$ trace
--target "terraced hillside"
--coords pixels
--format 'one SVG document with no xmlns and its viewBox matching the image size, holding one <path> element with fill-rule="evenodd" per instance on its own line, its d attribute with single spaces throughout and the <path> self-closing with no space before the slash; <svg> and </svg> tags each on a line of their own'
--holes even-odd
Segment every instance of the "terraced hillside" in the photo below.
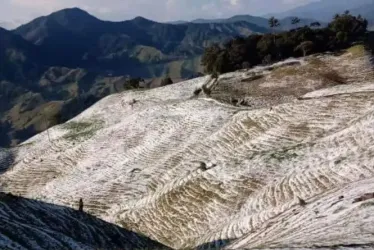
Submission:
<svg viewBox="0 0 374 250">
<path fill-rule="evenodd" d="M 154 240 L 175 249 L 289 249 L 374 248 L 374 161 L 374 148 L 372 143 L 374 135 L 374 78 L 369 56 L 358 46 L 341 55 L 320 55 L 300 60 L 289 60 L 275 65 L 222 75 L 217 82 L 206 77 L 146 91 L 123 92 L 105 98 L 72 120 L 40 134 L 13 149 L 1 152 L 0 171 L 1 190 L 35 200 L 76 209 L 78 200 L 83 197 L 86 212 L 107 222 L 149 237 Z M 8 233 L 0 227 L 0 238 Z M 5 217 L 11 211 L 5 210 Z"/>
</svg>

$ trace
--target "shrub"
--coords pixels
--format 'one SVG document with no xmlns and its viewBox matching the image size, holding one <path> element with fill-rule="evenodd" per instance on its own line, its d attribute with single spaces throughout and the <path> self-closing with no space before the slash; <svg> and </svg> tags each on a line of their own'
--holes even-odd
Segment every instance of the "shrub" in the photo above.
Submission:
<svg viewBox="0 0 374 250">
<path fill-rule="evenodd" d="M 242 69 L 247 69 L 251 67 L 250 63 L 246 61 L 242 63 Z"/>
<path fill-rule="evenodd" d="M 218 79 L 219 77 L 219 73 L 217 72 L 213 72 L 211 76 L 212 79 Z"/>
<path fill-rule="evenodd" d="M 165 86 L 173 84 L 173 82 L 171 78 L 169 77 L 164 77 L 166 78 L 162 79 L 161 84 L 161 86 Z"/>
<path fill-rule="evenodd" d="M 139 78 L 132 78 L 127 80 L 126 81 L 126 85 L 128 89 L 136 89 L 140 88 L 140 83 L 145 81 L 143 80 L 145 79 Z"/>
<path fill-rule="evenodd" d="M 202 89 L 200 88 L 196 89 L 195 89 L 193 93 L 195 95 L 193 96 L 198 96 L 202 91 Z"/>
<path fill-rule="evenodd" d="M 273 55 L 269 54 L 265 56 L 262 61 L 262 64 L 271 64 L 273 60 L 272 57 L 272 56 Z"/>
<path fill-rule="evenodd" d="M 355 45 L 351 47 L 347 50 L 347 52 L 351 53 L 353 57 L 361 57 L 365 55 L 365 49 L 364 45 Z"/>
<path fill-rule="evenodd" d="M 311 41 L 306 41 L 304 42 L 303 42 L 298 46 L 295 48 L 295 52 L 296 51 L 302 50 L 303 52 L 303 54 L 304 58 L 307 54 L 309 52 L 313 49 L 314 43 Z"/>
<path fill-rule="evenodd" d="M 210 88 L 205 85 L 203 85 L 202 88 L 203 93 L 208 96 L 211 96 L 211 92 L 212 92 Z"/>
</svg>

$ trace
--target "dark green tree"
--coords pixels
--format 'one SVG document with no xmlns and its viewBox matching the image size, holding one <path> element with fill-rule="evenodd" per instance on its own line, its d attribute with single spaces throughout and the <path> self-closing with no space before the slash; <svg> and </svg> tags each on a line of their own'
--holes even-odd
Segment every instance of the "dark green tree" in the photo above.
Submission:
<svg viewBox="0 0 374 250">
<path fill-rule="evenodd" d="M 296 26 L 297 25 L 301 22 L 300 18 L 296 17 L 294 17 L 293 19 L 292 17 L 291 24 Z"/>
<path fill-rule="evenodd" d="M 140 88 L 140 83 L 144 82 L 144 79 L 140 78 L 129 78 L 131 79 L 127 79 L 126 82 L 127 87 L 131 89 L 136 89 Z"/>
<path fill-rule="evenodd" d="M 247 61 L 246 61 L 242 63 L 242 69 L 249 69 L 251 66 L 251 64 Z"/>
<path fill-rule="evenodd" d="M 321 23 L 317 21 L 318 22 L 312 22 L 310 25 L 310 27 L 320 27 L 321 25 Z"/>
<path fill-rule="evenodd" d="M 206 48 L 202 57 L 201 62 L 202 66 L 204 66 L 204 69 L 206 73 L 210 73 L 214 72 L 216 66 L 215 66 L 218 56 L 222 50 L 218 44 L 214 44 L 207 48 Z"/>
<path fill-rule="evenodd" d="M 336 37 L 339 43 L 346 43 L 348 39 L 347 33 L 343 31 L 339 31 L 336 35 Z"/>
<path fill-rule="evenodd" d="M 229 62 L 230 60 L 230 65 L 228 65 L 229 68 L 233 70 L 241 69 L 242 67 L 242 62 L 246 60 L 246 57 L 248 53 L 245 38 L 240 37 L 236 37 L 229 42 L 225 44 L 225 49 L 228 53 L 227 54 Z"/>
<path fill-rule="evenodd" d="M 275 27 L 276 28 L 280 26 L 280 24 L 279 20 L 274 17 L 271 17 L 268 22 L 269 23 L 269 27 L 274 31 L 272 32 L 275 33 Z M 276 37 L 275 34 L 274 35 L 274 43 L 275 45 L 275 41 Z"/>
<path fill-rule="evenodd" d="M 219 53 L 219 54 L 216 60 L 214 67 L 213 73 L 217 73 L 219 74 L 229 72 L 229 71 L 233 70 L 229 65 L 228 55 L 227 51 L 223 50 Z"/>
<path fill-rule="evenodd" d="M 368 24 L 367 20 L 349 14 L 349 11 L 348 14 L 340 15 L 333 20 L 328 26 L 329 29 L 334 32 L 337 40 L 342 47 L 342 45 L 346 46 L 352 42 L 357 40 L 361 40 L 365 37 L 367 29 Z"/>
<path fill-rule="evenodd" d="M 280 26 L 280 24 L 279 20 L 274 17 L 271 17 L 268 22 L 269 23 L 269 27 L 271 28 L 275 28 Z"/>
</svg>

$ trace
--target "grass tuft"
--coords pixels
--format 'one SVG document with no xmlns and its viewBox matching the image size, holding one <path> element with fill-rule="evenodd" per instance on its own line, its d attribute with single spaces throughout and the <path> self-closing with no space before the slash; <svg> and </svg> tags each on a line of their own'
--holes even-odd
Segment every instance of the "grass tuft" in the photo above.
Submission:
<svg viewBox="0 0 374 250">
<path fill-rule="evenodd" d="M 93 124 L 94 123 L 86 122 L 68 122 L 63 125 L 63 128 L 70 130 L 79 131 L 86 129 L 92 126 Z"/>
<path fill-rule="evenodd" d="M 273 71 L 272 76 L 273 77 L 277 78 L 281 78 L 289 76 L 293 76 L 296 75 L 300 73 L 300 69 L 298 67 L 286 66 L 288 67 L 283 67 L 277 68 Z"/>
<path fill-rule="evenodd" d="M 366 51 L 364 45 L 356 45 L 354 46 L 350 47 L 352 48 L 347 49 L 347 52 L 351 54 L 354 58 L 362 57 L 366 55 Z"/>
<path fill-rule="evenodd" d="M 309 64 L 311 66 L 316 69 L 327 68 L 327 64 L 319 58 L 315 57 L 311 57 L 307 59 L 307 61 Z"/>
</svg>

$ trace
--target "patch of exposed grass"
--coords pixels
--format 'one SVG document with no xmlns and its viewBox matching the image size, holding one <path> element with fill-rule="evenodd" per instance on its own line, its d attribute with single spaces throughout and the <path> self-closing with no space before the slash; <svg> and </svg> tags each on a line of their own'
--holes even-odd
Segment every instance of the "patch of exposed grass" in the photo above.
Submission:
<svg viewBox="0 0 374 250">
<path fill-rule="evenodd" d="M 310 132 L 310 127 L 309 129 L 308 123 L 304 122 L 305 123 L 295 124 L 290 124 L 288 127 L 288 129 L 289 133 L 293 133 L 296 132 L 300 133 L 307 134 Z"/>
<path fill-rule="evenodd" d="M 263 128 L 257 123 L 251 119 L 249 118 L 241 120 L 241 124 L 247 129 L 255 128 L 261 131 L 263 131 Z"/>
<path fill-rule="evenodd" d="M 332 69 L 323 61 L 319 58 L 315 57 L 312 57 L 307 60 L 308 64 L 298 67 L 297 66 L 293 67 L 285 67 L 279 68 L 274 70 L 272 77 L 279 79 L 290 76 L 303 76 L 309 79 L 322 79 L 326 83 L 342 84 L 346 84 L 347 80 L 339 74 L 336 70 Z"/>
<path fill-rule="evenodd" d="M 295 152 L 291 152 L 284 150 L 286 151 L 281 151 L 275 152 L 269 155 L 273 159 L 279 160 L 277 161 L 281 162 L 285 160 L 290 160 L 290 159 L 298 157 L 298 154 L 294 153 Z"/>
<path fill-rule="evenodd" d="M 72 121 L 74 122 L 69 122 L 64 124 L 63 127 L 65 129 L 77 131 L 79 131 L 89 128 L 89 127 L 93 126 L 93 123 L 89 122 L 76 122 Z"/>
<path fill-rule="evenodd" d="M 351 54 L 354 58 L 362 57 L 365 56 L 366 52 L 364 45 L 356 45 L 354 46 L 350 47 L 352 48 L 347 49 L 347 52 Z"/>
<path fill-rule="evenodd" d="M 364 203 L 363 203 L 359 206 L 362 208 L 364 208 L 374 206 L 374 202 L 372 201 Z"/>
<path fill-rule="evenodd" d="M 102 126 L 102 122 L 98 121 L 100 122 L 69 122 L 63 125 L 63 128 L 69 130 L 69 132 L 63 136 L 63 138 L 69 140 L 73 141 L 82 140 L 88 139 L 95 135 L 95 134 Z"/>
<path fill-rule="evenodd" d="M 253 75 L 253 76 L 246 78 L 242 79 L 241 82 L 250 82 L 264 78 L 264 75 Z"/>
<path fill-rule="evenodd" d="M 347 82 L 347 80 L 343 77 L 336 71 L 335 70 L 331 70 L 329 71 L 323 72 L 320 74 L 322 78 L 328 81 L 338 84 L 346 84 Z"/>
<path fill-rule="evenodd" d="M 19 145 L 15 146 L 18 147 L 22 147 L 31 146 L 36 142 L 29 142 L 27 143 L 23 143 Z"/>
<path fill-rule="evenodd" d="M 282 78 L 284 77 L 296 75 L 300 73 L 300 69 L 298 67 L 294 67 L 290 66 L 291 67 L 283 67 L 277 68 L 273 71 L 272 76 L 273 77 L 278 78 Z"/>
<path fill-rule="evenodd" d="M 346 209 L 345 207 L 340 207 L 336 209 L 333 213 L 334 214 L 336 214 Z"/>
<path fill-rule="evenodd" d="M 311 57 L 307 59 L 307 62 L 310 64 L 308 65 L 314 67 L 312 68 L 317 68 L 317 69 L 321 68 L 325 68 L 327 67 L 326 63 L 319 58 L 317 57 Z"/>
<path fill-rule="evenodd" d="M 88 139 L 92 137 L 95 134 L 96 130 L 88 130 L 90 131 L 86 131 L 78 133 L 70 133 L 64 136 L 63 138 L 67 140 L 76 141 Z"/>
<path fill-rule="evenodd" d="M 296 75 L 300 76 L 304 74 L 306 74 L 310 76 L 314 75 L 318 75 L 319 72 L 324 70 L 328 68 L 325 62 L 324 62 L 320 59 L 316 57 L 312 57 L 307 60 L 308 64 L 300 66 L 294 65 L 296 66 L 291 66 L 276 68 L 273 72 L 272 76 L 276 77 L 277 78 L 281 78 L 289 76 L 296 76 Z"/>
</svg>

